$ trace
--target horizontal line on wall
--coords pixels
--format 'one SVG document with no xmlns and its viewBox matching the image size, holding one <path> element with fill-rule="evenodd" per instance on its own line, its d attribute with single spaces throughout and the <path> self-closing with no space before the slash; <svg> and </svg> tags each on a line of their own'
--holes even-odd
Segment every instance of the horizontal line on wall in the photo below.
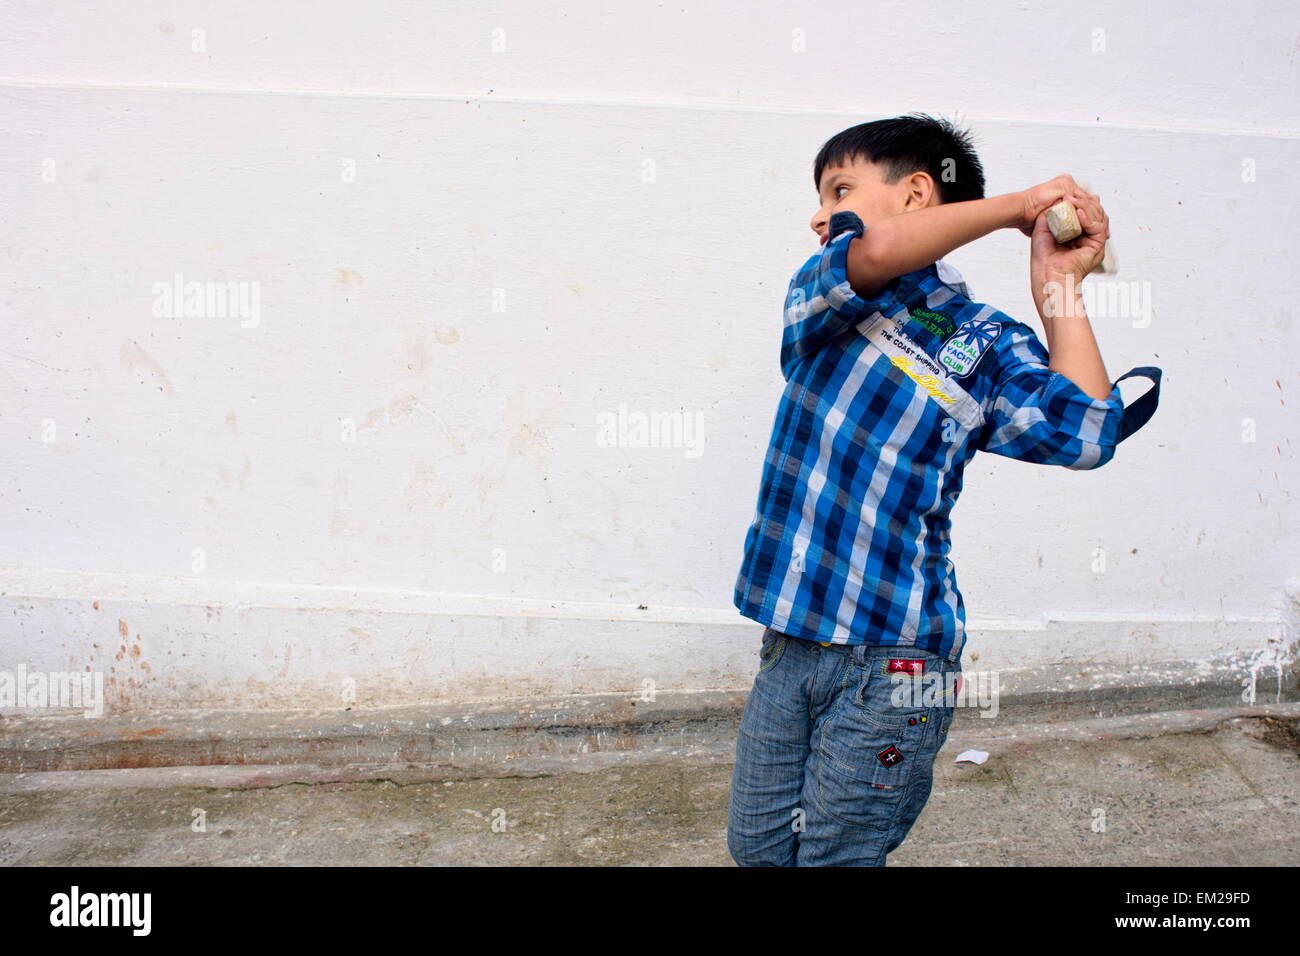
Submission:
<svg viewBox="0 0 1300 956">
<path fill-rule="evenodd" d="M 404 614 L 623 621 L 714 626 L 758 627 L 733 608 L 703 608 L 651 604 L 642 610 L 637 605 L 488 595 L 459 594 L 413 589 L 241 582 L 214 578 L 176 578 L 115 572 L 94 572 L 60 569 L 0 568 L 0 596 L 18 600 L 129 602 L 166 605 L 348 610 Z M 1111 622 L 1132 625 L 1169 623 L 1278 624 L 1279 616 L 1226 616 L 1205 614 L 1144 614 L 1116 612 L 1054 612 L 1028 618 L 967 619 L 967 629 L 998 631 L 1046 630 L 1053 621 L 1085 623 Z"/>
<path fill-rule="evenodd" d="M 644 611 L 633 604 L 623 604 L 439 592 L 406 588 L 381 588 L 236 581 L 209 577 L 177 578 L 115 572 L 90 572 L 61 569 L 0 569 L 0 596 L 31 599 L 132 602 L 171 605 L 341 610 L 353 610 L 449 616 L 526 617 L 705 624 L 750 624 L 735 610 L 673 606 L 648 606 Z"/>
<path fill-rule="evenodd" d="M 710 101 L 661 101 L 516 96 L 473 93 L 436 93 L 424 91 L 390 91 L 224 86 L 193 84 L 142 84 L 52 80 L 30 80 L 0 76 L 0 89 L 70 89 L 169 93 L 174 92 L 379 99 L 522 104 L 653 109 L 673 109 L 706 112 L 841 116 L 859 122 L 874 118 L 885 118 L 896 114 L 843 108 L 824 108 L 800 106 L 763 106 Z M 1280 128 L 1245 128 L 1137 123 L 1093 122 L 1070 120 L 1050 120 L 1037 117 L 1006 117 L 972 113 L 963 114 L 962 123 L 992 123 L 1049 127 L 1079 127 L 1164 133 L 1229 135 L 1283 139 L 1300 139 L 1300 130 Z"/>
</svg>

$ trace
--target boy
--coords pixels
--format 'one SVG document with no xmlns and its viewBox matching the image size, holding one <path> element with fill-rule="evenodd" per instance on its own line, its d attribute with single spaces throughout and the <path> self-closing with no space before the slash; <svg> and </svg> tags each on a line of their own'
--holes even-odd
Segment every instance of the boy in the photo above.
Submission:
<svg viewBox="0 0 1300 956">
<path fill-rule="evenodd" d="M 822 243 L 789 283 L 781 355 L 784 388 L 763 469 L 756 514 L 747 534 L 733 601 L 742 614 L 765 625 L 759 671 L 740 722 L 729 809 L 728 848 L 739 865 L 879 865 L 902 842 L 931 794 L 933 762 L 946 738 L 956 705 L 950 690 L 959 676 L 966 613 L 949 558 L 949 514 L 958 497 L 965 463 L 979 450 L 1036 463 L 1091 470 L 1110 461 L 1116 445 L 1148 420 L 1158 397 L 1160 369 L 1143 367 L 1125 374 L 1150 377 L 1155 387 L 1127 409 L 1107 374 L 1078 294 L 1079 283 L 1101 260 L 1109 223 L 1098 199 L 1065 175 L 1023 192 L 985 198 L 983 170 L 966 134 L 945 121 L 917 114 L 853 126 L 826 142 L 813 165 L 819 206 L 810 223 Z M 971 299 L 962 278 L 940 257 L 1003 226 L 1031 235 L 1031 287 L 1049 344 L 1046 350 L 1030 327 Z M 1084 235 L 1059 246 L 1048 231 L 1044 211 L 1064 197 L 1076 206 Z M 949 691 L 935 707 L 909 692 L 927 681 Z"/>
</svg>

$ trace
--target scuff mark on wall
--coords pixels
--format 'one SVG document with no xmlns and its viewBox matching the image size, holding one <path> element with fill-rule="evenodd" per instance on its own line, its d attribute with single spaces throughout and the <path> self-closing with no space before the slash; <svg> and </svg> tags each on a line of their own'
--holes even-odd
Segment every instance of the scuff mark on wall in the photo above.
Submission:
<svg viewBox="0 0 1300 956">
<path fill-rule="evenodd" d="M 1269 639 L 1265 647 L 1254 652 L 1248 663 L 1249 676 L 1243 689 L 1243 701 L 1250 703 L 1260 703 L 1258 692 L 1259 679 L 1262 672 L 1272 671 L 1276 678 L 1276 691 L 1270 691 L 1274 703 L 1281 702 L 1284 677 L 1284 668 L 1287 662 L 1295 656 L 1296 649 L 1293 642 L 1289 647 L 1283 638 Z"/>
<path fill-rule="evenodd" d="M 118 664 L 111 665 L 105 679 L 105 712 L 114 713 L 128 712 L 132 709 L 135 691 L 154 679 L 151 666 L 143 657 L 141 635 L 137 633 L 132 644 L 130 637 L 130 629 L 125 619 L 118 619 L 118 632 L 121 639 L 114 660 Z M 98 651 L 99 645 L 95 643 L 94 648 Z M 120 663 L 122 672 L 117 669 Z"/>
<path fill-rule="evenodd" d="M 162 391 L 166 394 L 174 394 L 174 388 L 169 378 L 158 362 L 134 340 L 128 339 L 122 342 L 119 359 L 121 367 L 132 373 L 144 372 L 153 377 Z"/>
<path fill-rule="evenodd" d="M 408 511 L 419 511 L 420 509 L 441 507 L 453 498 L 453 489 L 440 483 L 437 469 L 428 461 L 417 460 L 413 465 L 404 492 L 404 505 Z"/>
<path fill-rule="evenodd" d="M 397 424 L 424 416 L 437 421 L 455 453 L 463 453 L 466 445 L 453 434 L 441 417 L 414 395 L 408 395 L 390 402 L 388 405 L 369 411 L 357 430 L 376 429 L 382 426 Z"/>
</svg>

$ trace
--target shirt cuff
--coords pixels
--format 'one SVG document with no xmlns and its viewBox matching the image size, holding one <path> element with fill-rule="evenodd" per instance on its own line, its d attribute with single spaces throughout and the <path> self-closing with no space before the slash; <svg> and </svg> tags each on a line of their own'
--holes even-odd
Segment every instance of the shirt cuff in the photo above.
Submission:
<svg viewBox="0 0 1300 956">
<path fill-rule="evenodd" d="M 1118 384 L 1114 384 L 1106 399 L 1097 399 L 1085 392 L 1063 373 L 1049 369 L 1050 378 L 1042 394 L 1042 404 L 1049 420 L 1068 425 L 1064 430 L 1085 441 L 1104 446 L 1118 445 L 1119 426 L 1124 412 L 1124 405 Z"/>
<path fill-rule="evenodd" d="M 852 288 L 847 277 L 847 259 L 849 247 L 853 239 L 864 235 L 866 228 L 857 214 L 850 211 L 842 211 L 833 215 L 829 222 L 827 247 L 823 260 L 823 267 L 826 271 L 827 298 L 833 307 L 844 313 L 866 318 L 878 312 L 888 315 L 895 304 L 901 277 L 893 278 L 871 298 L 862 298 Z"/>
</svg>

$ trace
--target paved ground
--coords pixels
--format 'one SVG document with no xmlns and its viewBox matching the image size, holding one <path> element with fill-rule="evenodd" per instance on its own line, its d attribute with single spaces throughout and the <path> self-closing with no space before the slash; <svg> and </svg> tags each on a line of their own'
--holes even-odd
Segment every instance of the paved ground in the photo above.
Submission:
<svg viewBox="0 0 1300 956">
<path fill-rule="evenodd" d="M 533 775 L 437 779 L 447 774 L 409 765 L 359 774 L 383 779 L 338 782 L 338 769 L 222 767 L 76 771 L 0 775 L 0 865 L 184 864 L 529 865 L 732 865 L 724 844 L 730 761 L 721 749 L 639 762 L 633 754 L 597 754 Z M 1123 720 L 1028 726 L 991 736 L 982 726 L 954 729 L 940 757 L 932 799 L 908 839 L 888 865 L 1300 865 L 1300 742 L 1294 705 L 1277 718 L 1196 711 Z M 953 763 L 958 752 L 973 745 L 993 754 L 983 766 Z M 207 830 L 192 828 L 199 813 Z"/>
</svg>

